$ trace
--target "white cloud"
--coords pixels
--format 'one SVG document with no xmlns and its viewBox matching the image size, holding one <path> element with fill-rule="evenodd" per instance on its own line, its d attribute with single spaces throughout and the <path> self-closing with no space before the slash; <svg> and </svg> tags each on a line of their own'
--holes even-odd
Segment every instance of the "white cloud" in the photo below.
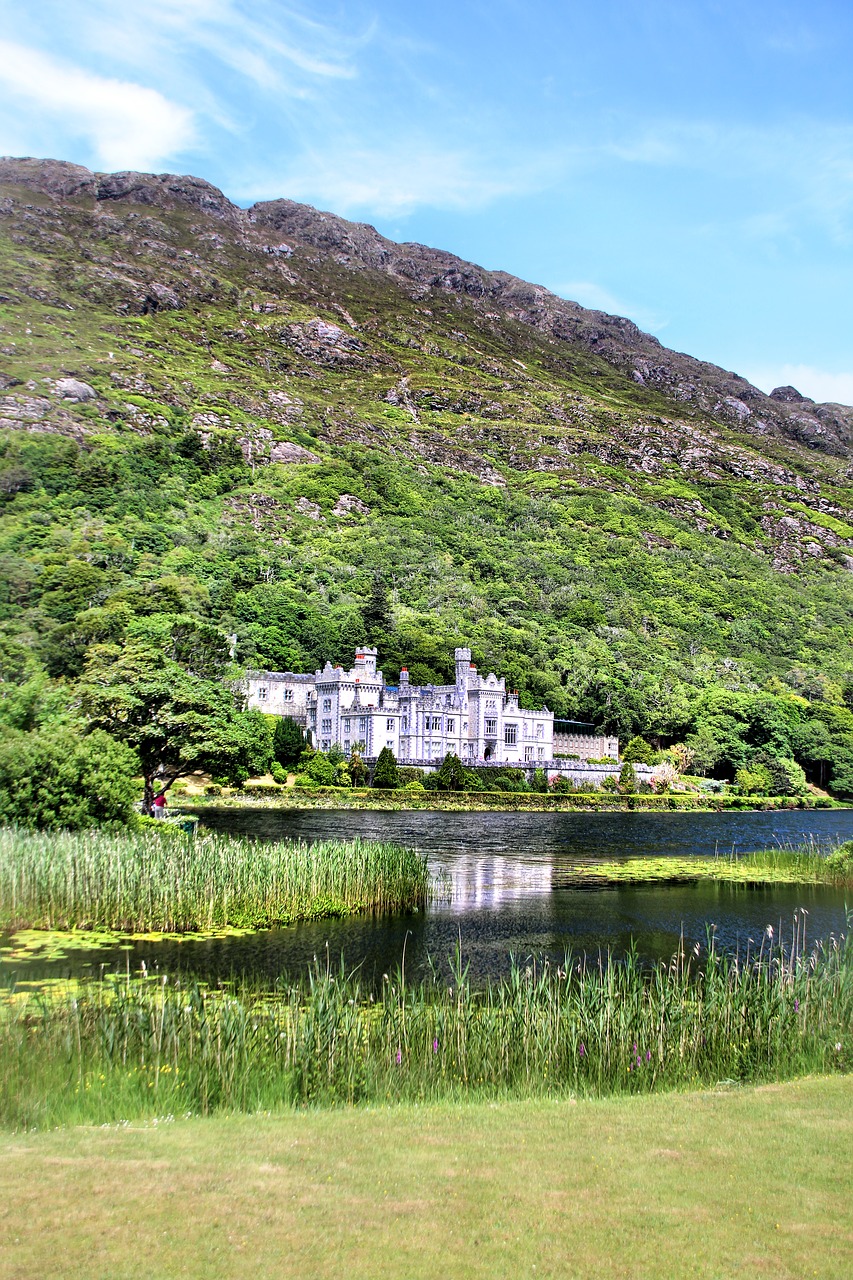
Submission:
<svg viewBox="0 0 853 1280">
<path fill-rule="evenodd" d="M 592 281 L 573 281 L 549 286 L 554 293 L 569 300 L 577 302 L 586 307 L 613 315 L 626 317 L 632 320 L 647 332 L 655 333 L 666 327 L 668 321 L 658 313 L 642 305 L 634 304 L 618 297 L 605 288 Z"/>
<path fill-rule="evenodd" d="M 381 216 L 403 216 L 422 206 L 466 211 L 484 206 L 500 197 L 531 189 L 540 184 L 547 162 L 530 161 L 518 166 L 492 162 L 469 151 L 437 150 L 434 144 L 413 140 L 387 147 L 331 149 L 311 152 L 292 165 L 243 180 L 243 192 L 253 199 L 272 198 L 285 191 L 292 198 L 321 203 L 343 214 L 364 211 Z"/>
<path fill-rule="evenodd" d="M 792 386 L 805 395 L 820 403 L 836 403 L 853 406 L 853 373 L 834 373 L 803 364 L 782 364 L 777 366 L 762 366 L 746 372 L 745 376 L 756 386 L 767 393 L 779 386 Z"/>
<path fill-rule="evenodd" d="M 0 124 L 6 134 L 6 114 L 12 123 L 20 119 L 21 107 L 31 113 L 34 134 L 41 136 L 84 139 L 93 150 L 96 162 L 107 168 L 154 168 L 195 141 L 193 113 L 151 88 L 133 82 L 101 76 L 22 45 L 0 40 L 0 80 L 6 100 Z"/>
</svg>

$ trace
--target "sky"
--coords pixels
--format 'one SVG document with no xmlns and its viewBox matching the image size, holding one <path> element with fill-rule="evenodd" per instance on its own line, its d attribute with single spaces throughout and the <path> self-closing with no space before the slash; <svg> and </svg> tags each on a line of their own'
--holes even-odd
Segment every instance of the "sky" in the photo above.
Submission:
<svg viewBox="0 0 853 1280">
<path fill-rule="evenodd" d="M 853 7 L 849 0 L 476 0 L 303 0 L 31 0 L 0 0 L 0 154 L 55 157 L 98 169 L 191 173 L 213 182 L 238 204 L 285 195 L 373 225 L 392 239 L 420 241 L 537 283 L 588 306 L 628 316 L 666 345 L 741 373 L 765 390 L 788 383 L 816 399 L 853 403 Z"/>
</svg>

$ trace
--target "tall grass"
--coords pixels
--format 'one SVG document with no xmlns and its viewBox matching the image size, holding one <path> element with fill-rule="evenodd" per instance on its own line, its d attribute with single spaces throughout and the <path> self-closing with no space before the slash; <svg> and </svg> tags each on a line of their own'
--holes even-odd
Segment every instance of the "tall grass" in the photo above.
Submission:
<svg viewBox="0 0 853 1280">
<path fill-rule="evenodd" d="M 853 842 L 825 844 L 810 835 L 798 844 L 778 844 L 769 848 L 744 854 L 737 857 L 733 852 L 728 861 L 748 872 L 762 872 L 769 877 L 775 875 L 781 878 L 790 878 L 802 883 L 817 882 L 853 885 Z"/>
<path fill-rule="evenodd" d="M 745 853 L 715 851 L 714 857 L 681 856 L 635 857 L 581 863 L 571 868 L 571 875 L 579 880 L 601 880 L 625 883 L 710 880 L 746 884 L 826 884 L 853 888 L 853 842 L 827 846 L 810 837 L 797 845 L 777 845 L 766 849 Z"/>
<path fill-rule="evenodd" d="M 808 954 L 805 950 L 800 917 L 793 946 L 783 951 L 769 929 L 756 956 L 725 957 L 712 946 L 705 959 L 679 952 L 670 964 L 647 970 L 630 957 L 627 962 L 514 964 L 508 978 L 483 990 L 472 989 L 458 953 L 452 978 L 407 984 L 402 971 L 385 981 L 375 998 L 358 977 L 319 963 L 303 981 L 268 992 L 250 988 L 213 990 L 174 984 L 165 977 L 90 982 L 73 995 L 10 996 L 0 1017 L 0 1123 L 23 1128 L 77 1122 L 114 1122 L 150 1115 L 270 1110 L 296 1105 L 326 1105 L 509 1096 L 598 1095 L 784 1078 L 807 1072 L 847 1069 L 853 1061 L 853 948 L 843 939 Z"/>
<path fill-rule="evenodd" d="M 0 830 L 0 928 L 106 929 L 138 932 L 208 930 L 228 926 L 260 928 L 310 917 L 370 910 L 384 913 L 422 907 L 430 893 L 426 857 L 393 843 L 359 840 L 348 842 L 253 842 L 224 835 L 207 834 L 191 839 L 178 833 L 105 834 L 35 833 L 8 828 Z"/>
</svg>

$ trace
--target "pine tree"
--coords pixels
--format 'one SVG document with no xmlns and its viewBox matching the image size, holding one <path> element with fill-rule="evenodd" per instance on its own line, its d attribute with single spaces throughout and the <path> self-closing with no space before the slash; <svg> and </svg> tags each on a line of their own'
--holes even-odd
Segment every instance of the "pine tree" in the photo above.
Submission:
<svg viewBox="0 0 853 1280">
<path fill-rule="evenodd" d="M 452 753 L 448 753 L 444 758 L 437 774 L 437 782 L 440 790 L 460 791 L 465 789 L 465 772 L 459 757 Z"/>
<path fill-rule="evenodd" d="M 390 747 L 385 746 L 380 753 L 374 769 L 372 785 L 377 788 L 388 789 L 396 789 L 399 785 L 399 781 L 396 757 Z"/>
<path fill-rule="evenodd" d="M 371 643 L 385 641 L 393 628 L 393 618 L 388 590 L 384 579 L 378 572 L 373 575 L 370 595 L 362 611 L 365 631 L 368 639 Z"/>
<path fill-rule="evenodd" d="M 634 794 L 637 789 L 636 777 L 633 765 L 629 762 L 625 762 L 622 766 L 619 777 L 618 789 L 621 794 Z"/>
<path fill-rule="evenodd" d="M 305 745 L 305 739 L 303 731 L 294 719 L 290 717 L 280 717 L 276 724 L 273 736 L 273 749 L 276 760 L 284 768 L 292 768 L 298 764 Z"/>
</svg>

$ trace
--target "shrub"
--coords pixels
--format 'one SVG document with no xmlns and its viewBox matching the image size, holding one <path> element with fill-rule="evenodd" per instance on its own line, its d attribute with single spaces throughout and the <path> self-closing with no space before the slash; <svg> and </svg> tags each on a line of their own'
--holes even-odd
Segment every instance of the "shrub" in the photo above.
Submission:
<svg viewBox="0 0 853 1280">
<path fill-rule="evenodd" d="M 737 770 L 735 777 L 735 783 L 740 796 L 770 795 L 773 791 L 773 780 L 769 770 L 759 763 L 754 763 L 748 768 Z"/>
<path fill-rule="evenodd" d="M 648 742 L 640 736 L 636 735 L 630 739 L 622 754 L 623 761 L 629 763 L 641 763 L 651 765 L 654 761 L 654 751 Z"/>
<path fill-rule="evenodd" d="M 270 771 L 272 777 L 275 782 L 280 785 L 285 785 L 287 781 L 288 773 L 276 759 L 272 765 Z"/>
<path fill-rule="evenodd" d="M 636 793 L 637 787 L 636 775 L 633 766 L 630 762 L 625 762 L 622 767 L 619 775 L 618 788 L 619 792 L 626 795 Z"/>
<path fill-rule="evenodd" d="M 826 862 L 827 868 L 836 874 L 845 875 L 853 874 L 853 841 L 849 841 L 841 845 L 828 856 Z"/>
<path fill-rule="evenodd" d="M 39 732 L 26 733 L 6 728 L 0 743 L 0 822 L 21 827 L 70 830 L 101 826 L 111 827 L 132 824 L 139 788 L 135 780 L 139 772 L 139 761 L 131 750 L 99 729 L 85 736 L 70 728 L 57 727 Z"/>
<path fill-rule="evenodd" d="M 436 776 L 438 788 L 442 790 L 461 791 L 465 789 L 465 783 L 464 770 L 461 762 L 455 754 L 449 752 L 444 758 Z"/>
</svg>

